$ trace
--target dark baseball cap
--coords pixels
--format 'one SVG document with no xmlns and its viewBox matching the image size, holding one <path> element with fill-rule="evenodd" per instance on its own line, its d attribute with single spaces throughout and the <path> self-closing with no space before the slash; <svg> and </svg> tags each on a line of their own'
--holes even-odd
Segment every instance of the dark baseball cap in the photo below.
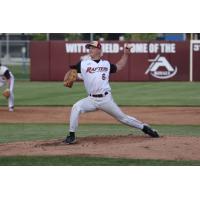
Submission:
<svg viewBox="0 0 200 200">
<path fill-rule="evenodd" d="M 85 45 L 87 46 L 85 46 L 88 50 L 90 47 L 91 46 L 101 49 L 101 45 L 99 41 L 93 41 L 91 42 Z"/>
</svg>

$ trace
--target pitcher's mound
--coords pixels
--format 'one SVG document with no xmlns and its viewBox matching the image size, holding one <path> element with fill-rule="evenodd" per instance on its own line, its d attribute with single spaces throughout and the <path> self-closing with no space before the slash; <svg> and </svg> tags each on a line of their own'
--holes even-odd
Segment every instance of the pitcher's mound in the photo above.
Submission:
<svg viewBox="0 0 200 200">
<path fill-rule="evenodd" d="M 23 155 L 55 155 L 78 156 L 107 157 L 123 158 L 142 159 L 155 159 L 178 160 L 200 160 L 200 137 L 176 136 L 166 136 L 158 138 L 151 138 L 147 136 L 136 136 L 131 135 L 127 136 L 104 136 L 82 137 L 78 138 L 77 143 L 72 145 L 68 145 L 63 143 L 61 139 L 55 140 L 42 141 L 20 142 L 0 144 L 0 156 Z"/>
</svg>

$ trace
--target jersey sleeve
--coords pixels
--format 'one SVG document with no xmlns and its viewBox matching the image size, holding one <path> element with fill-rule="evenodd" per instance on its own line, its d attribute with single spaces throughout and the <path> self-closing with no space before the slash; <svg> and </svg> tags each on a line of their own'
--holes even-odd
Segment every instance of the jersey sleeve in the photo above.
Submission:
<svg viewBox="0 0 200 200">
<path fill-rule="evenodd" d="M 110 73 L 116 73 L 117 71 L 117 66 L 114 64 L 110 64 Z"/>
<path fill-rule="evenodd" d="M 7 78 L 5 79 L 10 79 L 11 76 L 10 75 L 9 70 L 6 70 L 4 74 L 4 76 Z"/>
<path fill-rule="evenodd" d="M 79 62 L 75 65 L 71 65 L 70 68 L 72 69 L 76 69 L 77 71 L 77 73 L 81 73 L 81 61 Z"/>
</svg>

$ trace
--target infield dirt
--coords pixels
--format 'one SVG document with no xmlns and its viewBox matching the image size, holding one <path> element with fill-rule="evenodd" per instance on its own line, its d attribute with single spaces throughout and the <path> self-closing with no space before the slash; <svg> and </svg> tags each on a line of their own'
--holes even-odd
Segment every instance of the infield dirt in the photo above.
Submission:
<svg viewBox="0 0 200 200">
<path fill-rule="evenodd" d="M 77 144 L 69 145 L 62 143 L 62 139 L 43 141 L 33 141 L 9 143 L 0 144 L 0 156 L 23 155 L 55 155 L 78 156 L 114 157 L 123 158 L 146 159 L 186 160 L 200 160 L 200 137 L 186 136 L 163 136 L 159 138 L 151 138 L 147 136 L 143 136 L 123 135 L 121 132 L 121 136 L 103 136 L 84 137 L 78 138 Z M 159 124 L 200 125 L 200 108 L 192 107 L 131 107 L 121 107 L 124 112 L 150 124 Z M 0 123 L 64 123 L 69 121 L 70 108 L 64 107 L 17 107 L 14 113 L 9 113 L 5 107 L 1 107 L 0 110 L 1 114 Z M 100 123 L 104 124 L 111 123 L 120 123 L 105 113 L 99 111 L 81 115 L 80 123 Z"/>
</svg>

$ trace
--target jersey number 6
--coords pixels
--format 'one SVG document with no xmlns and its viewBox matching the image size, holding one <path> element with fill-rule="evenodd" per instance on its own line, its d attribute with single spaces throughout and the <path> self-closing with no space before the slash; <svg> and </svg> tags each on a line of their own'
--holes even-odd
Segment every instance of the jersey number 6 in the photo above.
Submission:
<svg viewBox="0 0 200 200">
<path fill-rule="evenodd" d="M 106 78 L 106 74 L 104 72 L 102 75 L 102 80 L 105 80 Z"/>
</svg>

